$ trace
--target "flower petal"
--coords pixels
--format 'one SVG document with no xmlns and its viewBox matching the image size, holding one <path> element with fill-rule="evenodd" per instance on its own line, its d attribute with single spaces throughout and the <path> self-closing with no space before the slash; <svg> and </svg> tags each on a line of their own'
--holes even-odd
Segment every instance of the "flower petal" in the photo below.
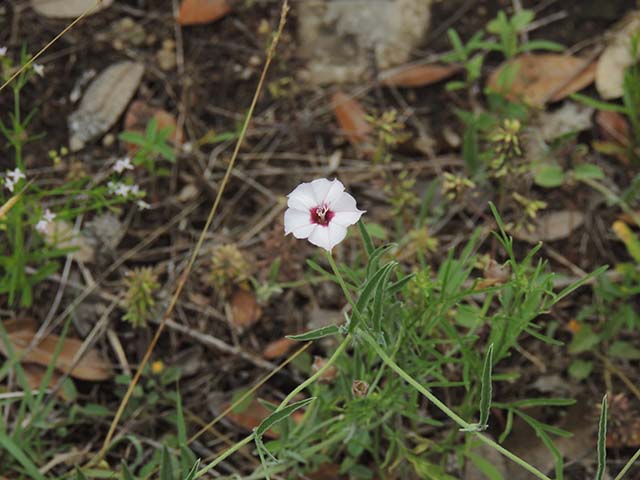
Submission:
<svg viewBox="0 0 640 480">
<path fill-rule="evenodd" d="M 330 232 L 329 227 L 321 226 L 317 226 L 309 236 L 308 239 L 309 242 L 326 250 L 330 252 L 333 245 L 332 245 L 329 232 Z"/>
<path fill-rule="evenodd" d="M 338 244 L 343 241 L 347 234 L 347 229 L 345 226 L 335 223 L 331 222 L 328 227 L 329 232 L 329 236 L 331 247 L 332 248 Z"/>
<path fill-rule="evenodd" d="M 328 195 L 330 192 L 334 195 L 337 195 L 337 191 L 341 192 L 344 191 L 344 186 L 339 180 L 335 179 L 332 181 L 325 179 L 317 179 L 311 182 L 314 193 L 314 197 L 316 201 L 316 205 L 321 205 L 325 203 Z"/>
<path fill-rule="evenodd" d="M 335 201 L 331 203 L 330 207 L 333 212 L 351 212 L 358 211 L 355 198 L 348 193 L 343 192 Z"/>
<path fill-rule="evenodd" d="M 344 227 L 347 227 L 354 224 L 358 222 L 364 211 L 357 210 L 355 211 L 346 211 L 336 212 L 332 218 L 330 224 L 335 223 Z"/>
<path fill-rule="evenodd" d="M 340 199 L 344 192 L 344 186 L 338 179 L 334 179 L 331 186 L 329 190 L 326 194 L 322 202 L 330 206 L 336 202 Z"/>
<path fill-rule="evenodd" d="M 293 233 L 296 238 L 307 238 L 315 226 L 310 219 L 310 213 L 291 208 L 285 211 L 284 222 L 285 234 Z"/>
<path fill-rule="evenodd" d="M 288 196 L 288 206 L 302 211 L 307 211 L 318 205 L 314 195 L 314 190 L 311 183 L 302 183 L 291 192 Z"/>
</svg>

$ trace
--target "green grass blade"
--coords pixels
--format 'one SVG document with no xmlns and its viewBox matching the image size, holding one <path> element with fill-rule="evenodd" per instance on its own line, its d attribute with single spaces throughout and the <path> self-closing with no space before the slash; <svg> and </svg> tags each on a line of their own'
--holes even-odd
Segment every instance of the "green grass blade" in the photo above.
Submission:
<svg viewBox="0 0 640 480">
<path fill-rule="evenodd" d="M 607 396 L 606 394 L 602 400 L 601 413 L 599 423 L 597 446 L 597 465 L 596 480 L 603 480 L 605 472 L 606 462 L 606 440 L 607 418 L 608 407 Z"/>
<path fill-rule="evenodd" d="M 335 325 L 328 325 L 330 326 L 321 327 L 301 334 L 295 335 L 288 335 L 287 338 L 298 341 L 309 341 L 314 340 L 328 336 L 339 334 L 341 330 L 339 326 Z"/>
<path fill-rule="evenodd" d="M 32 461 L 24 452 L 13 440 L 3 433 L 0 433 L 0 447 L 9 453 L 16 461 L 20 463 L 31 478 L 37 480 L 45 480 L 45 477 L 40 472 L 37 467 Z"/>
</svg>

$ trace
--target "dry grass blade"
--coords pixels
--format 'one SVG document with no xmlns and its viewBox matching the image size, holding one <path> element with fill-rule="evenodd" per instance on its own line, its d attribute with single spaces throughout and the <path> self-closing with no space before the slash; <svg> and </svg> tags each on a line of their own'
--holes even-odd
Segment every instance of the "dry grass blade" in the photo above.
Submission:
<svg viewBox="0 0 640 480">
<path fill-rule="evenodd" d="M 238 139 L 224 176 L 209 214 L 186 268 L 179 280 L 175 291 L 151 342 L 117 410 L 101 449 L 92 463 L 100 462 L 104 457 L 115 432 L 116 427 L 148 361 L 172 312 L 183 289 L 187 279 L 204 241 L 210 226 L 216 213 L 239 152 L 240 147 L 243 142 L 265 80 L 267 72 L 275 52 L 276 47 L 282 33 L 289 8 L 287 0 L 283 4 L 279 27 L 269 48 L 262 72 Z"/>
<path fill-rule="evenodd" d="M 103 0 L 96 0 L 94 5 L 84 12 L 68 25 L 57 35 L 50 41 L 27 62 L 14 72 L 0 87 L 0 92 L 15 79 L 47 50 L 64 35 L 85 17 L 89 15 L 102 4 Z"/>
</svg>

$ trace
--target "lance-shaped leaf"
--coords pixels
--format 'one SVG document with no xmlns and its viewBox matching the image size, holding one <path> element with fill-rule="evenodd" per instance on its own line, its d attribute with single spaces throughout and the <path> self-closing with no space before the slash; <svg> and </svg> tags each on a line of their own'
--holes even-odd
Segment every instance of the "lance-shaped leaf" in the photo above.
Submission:
<svg viewBox="0 0 640 480">
<path fill-rule="evenodd" d="M 297 410 L 306 406 L 315 401 L 317 397 L 311 397 L 288 405 L 280 410 L 276 411 L 270 415 L 255 429 L 255 437 L 262 437 L 262 435 L 276 424 L 292 415 Z"/>
<path fill-rule="evenodd" d="M 335 325 L 330 325 L 322 327 L 306 332 L 302 334 L 295 335 L 291 335 L 287 336 L 287 338 L 298 341 L 310 341 L 340 333 L 341 330 L 339 326 Z"/>
<path fill-rule="evenodd" d="M 480 404 L 479 408 L 480 412 L 480 424 L 482 429 L 486 429 L 490 411 L 492 392 L 492 374 L 493 352 L 493 344 L 488 346 L 483 366 L 482 376 Z"/>
</svg>

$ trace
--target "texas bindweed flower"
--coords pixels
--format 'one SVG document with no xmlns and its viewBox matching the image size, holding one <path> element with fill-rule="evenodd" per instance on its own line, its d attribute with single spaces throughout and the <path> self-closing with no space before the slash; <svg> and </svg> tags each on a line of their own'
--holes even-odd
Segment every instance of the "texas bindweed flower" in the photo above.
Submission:
<svg viewBox="0 0 640 480">
<path fill-rule="evenodd" d="M 285 234 L 292 233 L 297 239 L 307 239 L 313 244 L 331 252 L 332 248 L 341 242 L 345 237 L 349 226 L 355 224 L 365 212 L 357 209 L 354 197 L 344 191 L 344 185 L 338 180 L 317 179 L 307 183 L 302 183 L 288 195 L 288 206 L 284 218 Z"/>
</svg>

